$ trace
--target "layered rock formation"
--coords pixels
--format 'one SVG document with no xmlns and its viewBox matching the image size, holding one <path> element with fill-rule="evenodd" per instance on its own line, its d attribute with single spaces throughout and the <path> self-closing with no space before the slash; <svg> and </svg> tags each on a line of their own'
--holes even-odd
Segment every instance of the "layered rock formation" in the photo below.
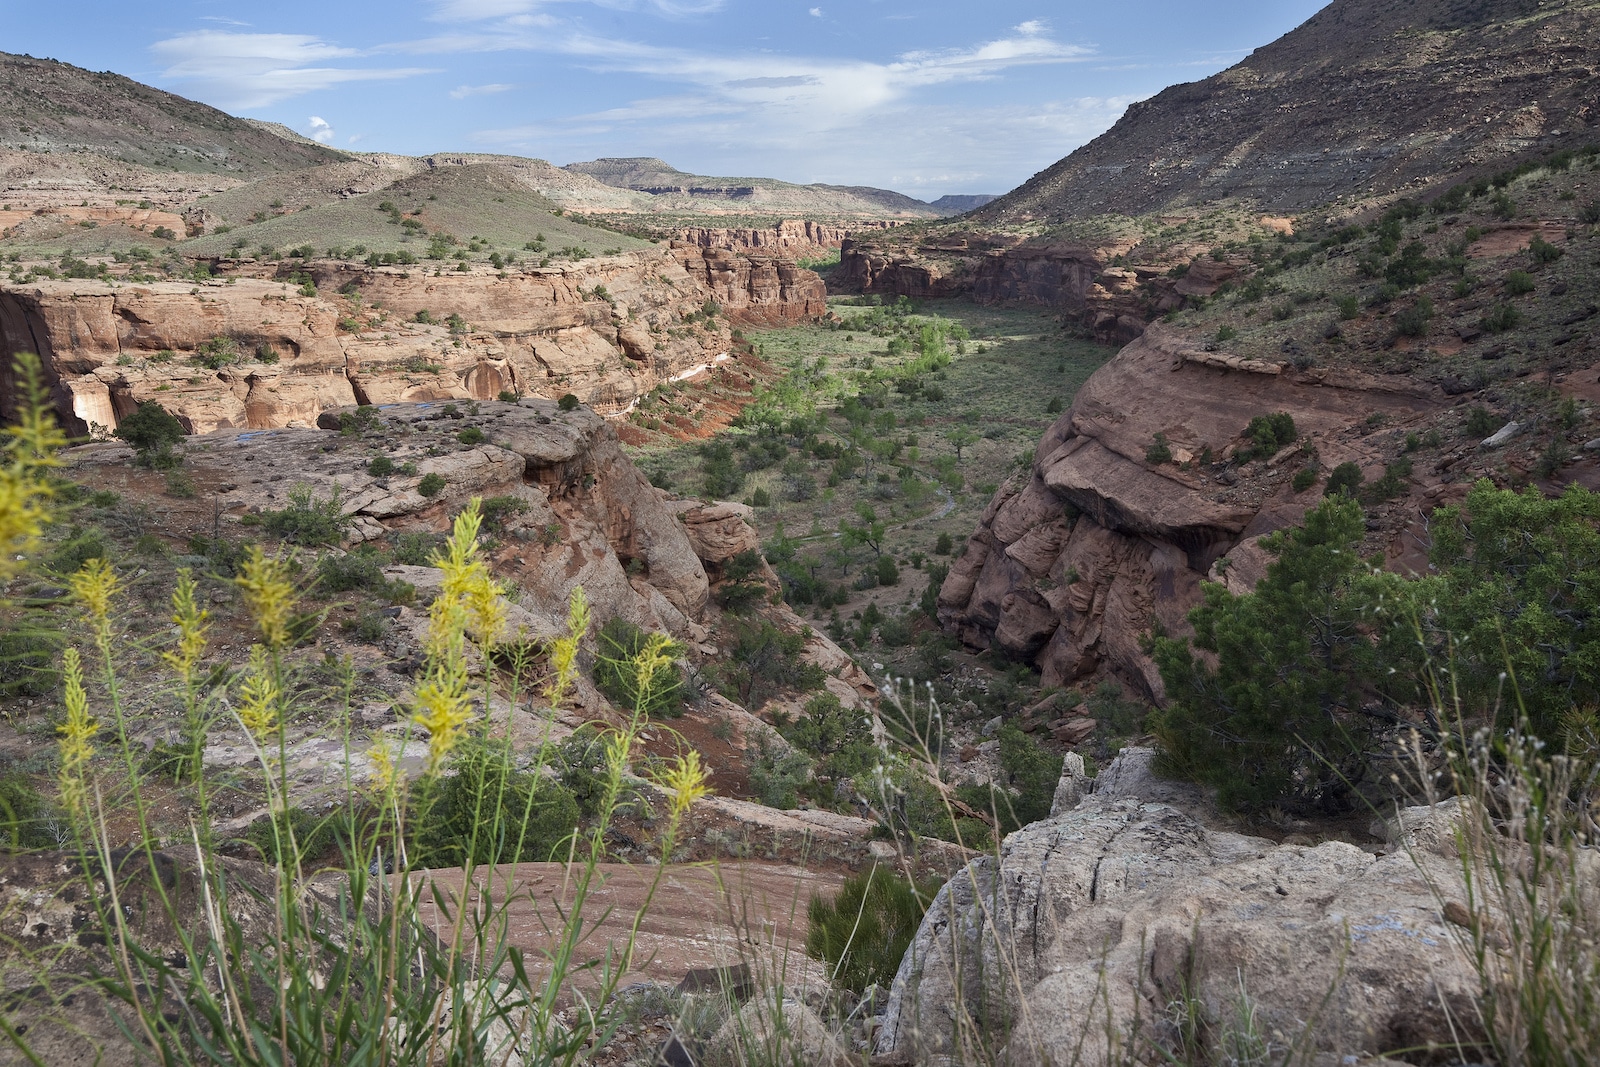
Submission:
<svg viewBox="0 0 1600 1067">
<path fill-rule="evenodd" d="M 759 251 L 797 258 L 820 257 L 839 247 L 850 234 L 892 228 L 900 223 L 893 220 L 855 220 L 847 226 L 809 220 L 787 219 L 768 227 L 679 227 L 666 230 L 665 235 L 671 240 L 706 249 L 723 249 L 742 252 Z"/>
<path fill-rule="evenodd" d="M 426 274 L 422 269 L 376 268 L 329 260 L 282 266 L 283 279 L 239 276 L 223 281 L 110 285 L 97 279 L 0 285 L 0 337 L 5 353 L 36 352 L 42 357 L 64 419 L 75 432 L 112 427 L 140 403 L 157 398 L 195 434 L 220 429 L 309 425 L 322 410 L 343 405 L 450 399 L 493 399 L 503 391 L 557 397 L 570 392 L 604 412 L 620 411 L 657 384 L 732 350 L 728 323 L 790 323 L 825 311 L 825 294 L 818 276 L 785 260 L 684 247 L 602 258 L 574 268 Z M 725 314 L 713 324 L 690 325 L 709 299 Z M 8 380 L 0 380 L 0 411 L 10 412 L 14 396 Z M 318 295 L 307 295 L 292 273 L 311 277 Z"/>
<path fill-rule="evenodd" d="M 1456 802 L 1403 812 L 1392 844 L 1376 854 L 1350 844 L 1282 845 L 1208 827 L 1196 812 L 1143 799 L 1150 749 L 1126 749 L 1078 807 L 1008 835 L 998 856 L 978 859 L 940 890 L 898 971 L 876 1050 L 920 1062 L 1001 1062 L 1010 1064 L 1164 1062 L 1156 1048 L 1180 1054 L 1185 1042 L 1291 1041 L 1303 1055 L 1350 1063 L 1389 1051 L 1472 1042 L 1478 1019 L 1476 974 L 1441 912 L 1446 901 L 1466 900 L 1450 828 Z M 1181 1033 L 1174 1008 L 1195 1022 L 1193 1033 Z"/>
<path fill-rule="evenodd" d="M 1029 240 L 990 234 L 964 232 L 932 235 L 912 243 L 894 240 L 893 235 L 846 237 L 841 246 L 841 263 L 832 277 L 838 287 L 853 291 L 919 299 L 964 296 L 981 303 L 1030 305 L 1051 308 L 1090 329 L 1105 343 L 1124 344 L 1140 335 L 1148 319 L 1182 306 L 1187 298 L 1209 296 L 1238 273 L 1234 266 L 1207 258 L 1194 261 L 1180 277 L 1172 277 L 1165 262 L 1159 266 L 1113 267 L 1111 262 L 1134 246 L 1130 239 L 1107 239 L 1094 243 Z"/>
<path fill-rule="evenodd" d="M 945 627 L 975 648 L 997 643 L 1010 655 L 1038 665 L 1044 685 L 1065 685 L 1105 669 L 1157 699 L 1163 694 L 1158 673 L 1140 648 L 1140 637 L 1158 623 L 1170 633 L 1184 632 L 1203 577 L 1222 577 L 1241 590 L 1251 588 L 1266 566 L 1259 538 L 1298 521 L 1319 494 L 1294 492 L 1288 480 L 1308 459 L 1295 459 L 1309 442 L 1326 469 L 1350 460 L 1376 478 L 1393 435 L 1450 402 L 1439 389 L 1401 378 L 1375 378 L 1347 370 L 1296 371 L 1291 364 L 1228 358 L 1157 324 L 1094 374 L 1039 444 L 1029 477 L 1001 486 L 939 592 L 939 618 Z M 1242 436 L 1252 417 L 1281 411 L 1291 413 L 1302 439 L 1278 456 L 1259 462 L 1244 479 L 1193 463 L 1205 453 L 1224 459 L 1246 446 Z M 1145 458 L 1158 433 L 1168 440 L 1174 462 L 1156 465 Z M 1391 429 L 1379 437 L 1362 430 L 1380 422 Z"/>
</svg>

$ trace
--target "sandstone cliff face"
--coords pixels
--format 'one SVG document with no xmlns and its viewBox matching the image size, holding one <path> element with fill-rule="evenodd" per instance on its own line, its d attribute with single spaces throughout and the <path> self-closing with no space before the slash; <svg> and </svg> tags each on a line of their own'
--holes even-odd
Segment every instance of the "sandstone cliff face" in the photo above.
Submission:
<svg viewBox="0 0 1600 1067">
<path fill-rule="evenodd" d="M 1353 460 L 1371 478 L 1381 474 L 1382 439 L 1361 432 L 1375 413 L 1395 432 L 1449 402 L 1435 387 L 1335 371 L 1296 372 L 1287 364 L 1246 361 L 1212 352 L 1156 324 L 1090 378 L 1068 411 L 1043 435 L 1029 477 L 1001 486 L 939 592 L 939 618 L 946 628 L 976 648 L 996 642 L 1010 655 L 1038 665 L 1044 685 L 1065 685 L 1104 669 L 1159 700 L 1162 692 L 1158 671 L 1140 649 L 1140 637 L 1158 622 L 1170 633 L 1183 633 L 1204 577 L 1226 578 L 1230 586 L 1248 590 L 1265 570 L 1259 537 L 1298 521 L 1320 492 L 1295 493 L 1288 480 L 1303 464 L 1298 448 L 1309 440 L 1325 469 Z M 1303 440 L 1276 457 L 1255 463 L 1244 479 L 1189 463 L 1208 449 L 1221 460 L 1242 446 L 1242 433 L 1253 417 L 1281 411 L 1292 414 Z M 1152 466 L 1144 456 L 1159 431 L 1170 443 L 1175 463 Z"/>
<path fill-rule="evenodd" d="M 841 264 L 834 276 L 841 289 L 918 299 L 965 296 L 984 304 L 1016 303 L 1051 308 L 1089 328 L 1105 343 L 1125 344 L 1141 334 L 1148 319 L 1182 306 L 1188 296 L 1209 296 L 1237 273 L 1234 267 L 1208 259 L 1195 261 L 1181 279 L 1170 278 L 1164 267 L 1121 268 L 1109 266 L 1114 257 L 1130 250 L 1128 241 L 1109 241 L 1099 244 L 1040 242 L 986 235 L 956 233 L 933 237 L 914 244 L 896 243 L 892 237 L 848 237 L 841 245 Z"/>
<path fill-rule="evenodd" d="M 1251 1000 L 1258 1035 L 1291 1035 L 1308 1057 L 1348 1063 L 1391 1049 L 1470 1041 L 1477 1026 L 1477 976 L 1441 917 L 1439 897 L 1465 899 L 1450 830 L 1457 802 L 1405 810 L 1393 834 L 1397 843 L 1378 855 L 1336 840 L 1313 847 L 1283 845 L 1207 827 L 1201 814 L 1145 797 L 1150 749 L 1124 749 L 1080 805 L 1007 836 L 998 858 L 985 856 L 954 876 L 936 897 L 897 973 L 875 1051 L 923 1062 L 1079 1063 L 1088 1067 L 1118 1062 L 1137 1041 L 1179 1047 L 1170 1005 L 1188 1000 L 1220 1037 L 1237 1017 L 1241 994 Z"/>
<path fill-rule="evenodd" d="M 847 226 L 807 220 L 785 219 L 769 227 L 681 227 L 666 231 L 671 240 L 706 249 L 721 249 L 744 252 L 757 251 L 797 258 L 822 256 L 839 247 L 850 234 L 893 228 L 900 223 L 893 220 L 852 222 Z"/>
<path fill-rule="evenodd" d="M 726 323 L 790 323 L 826 311 L 821 279 L 785 260 L 684 247 L 601 259 L 579 267 L 511 273 L 460 272 L 431 276 L 422 268 L 373 268 L 335 261 L 283 265 L 280 278 L 240 277 L 222 281 L 110 286 L 96 279 L 0 285 L 0 336 L 7 354 L 32 351 L 41 355 L 62 415 L 75 432 L 112 427 L 140 403 L 157 398 L 195 434 L 228 428 L 267 428 L 310 424 L 321 411 L 346 404 L 495 398 L 501 391 L 555 397 L 571 392 L 603 412 L 621 411 L 656 384 L 732 349 L 727 324 L 689 328 L 687 322 L 710 298 L 723 307 Z M 214 369 L 197 363 L 201 348 L 220 336 L 233 346 Z M 314 279 L 319 295 L 306 297 L 286 276 L 302 270 Z M 0 378 L 0 411 L 9 412 L 13 401 L 9 380 Z M 458 315 L 456 329 L 441 324 Z"/>
</svg>

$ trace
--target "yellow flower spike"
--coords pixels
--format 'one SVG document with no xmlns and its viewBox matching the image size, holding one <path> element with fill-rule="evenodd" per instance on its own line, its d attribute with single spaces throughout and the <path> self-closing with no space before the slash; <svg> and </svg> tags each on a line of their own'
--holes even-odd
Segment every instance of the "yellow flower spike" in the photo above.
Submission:
<svg viewBox="0 0 1600 1067">
<path fill-rule="evenodd" d="M 210 618 L 210 611 L 200 607 L 196 595 L 196 586 L 189 568 L 180 568 L 177 573 L 177 585 L 172 597 L 173 613 L 172 620 L 179 630 L 176 649 L 162 653 L 163 658 L 178 674 L 186 687 L 192 685 L 196 666 L 203 655 L 207 642 L 207 624 Z"/>
<path fill-rule="evenodd" d="M 558 706 L 565 697 L 578 670 L 578 656 L 582 639 L 590 627 L 590 609 L 585 592 L 581 586 L 573 589 L 569 599 L 569 610 L 566 635 L 551 642 L 550 663 L 553 673 L 542 693 L 552 708 Z"/>
<path fill-rule="evenodd" d="M 688 812 L 694 801 L 710 794 L 707 773 L 701 764 L 699 751 L 691 750 L 677 757 L 673 764 L 657 776 L 655 783 L 671 795 L 669 818 L 675 822 Z"/>
<path fill-rule="evenodd" d="M 635 690 L 638 708 L 649 707 L 649 698 L 654 693 L 656 679 L 664 673 L 673 669 L 673 659 L 668 653 L 674 643 L 667 635 L 657 632 L 651 633 L 632 661 L 636 683 Z"/>
<path fill-rule="evenodd" d="M 68 442 L 54 422 L 37 355 L 23 353 L 16 355 L 14 365 L 17 400 L 17 423 L 6 428 L 7 443 L 0 450 L 0 578 L 7 578 L 17 571 L 18 556 L 29 553 L 52 516 L 47 504 L 54 493 L 46 476 L 49 469 L 60 465 L 54 454 Z"/>
<path fill-rule="evenodd" d="M 371 791 L 380 798 L 389 797 L 395 785 L 397 774 L 397 768 L 394 761 L 394 755 L 387 741 L 379 741 L 368 750 L 367 757 L 372 769 Z"/>
<path fill-rule="evenodd" d="M 249 671 L 241 689 L 239 719 L 260 744 L 277 735 L 280 726 L 280 690 L 274 678 L 268 650 L 260 643 L 251 646 Z"/>
<path fill-rule="evenodd" d="M 266 556 L 259 546 L 252 545 L 240 568 L 240 575 L 233 581 L 241 590 L 247 608 L 267 648 L 275 652 L 284 649 L 289 643 L 290 625 L 296 602 L 295 592 L 288 559 L 278 556 Z"/>
<path fill-rule="evenodd" d="M 57 729 L 61 736 L 59 747 L 60 766 L 58 776 L 63 804 L 74 817 L 82 821 L 88 814 L 88 793 L 85 771 L 93 755 L 92 739 L 98 728 L 88 712 L 88 700 L 84 689 L 80 657 L 77 649 L 67 648 L 63 656 L 65 683 L 66 722 Z"/>
<path fill-rule="evenodd" d="M 464 727 L 471 718 L 470 703 L 462 679 L 446 675 L 429 679 L 416 688 L 414 698 L 417 710 L 412 720 L 429 732 L 429 753 L 426 774 L 430 776 L 438 774 L 447 758 L 462 736 Z"/>
<path fill-rule="evenodd" d="M 103 558 L 95 558 L 85 562 L 81 568 L 67 580 L 73 597 L 82 605 L 86 616 L 97 632 L 97 636 L 103 639 L 109 635 L 111 609 L 120 589 L 119 580 L 107 561 Z"/>
</svg>

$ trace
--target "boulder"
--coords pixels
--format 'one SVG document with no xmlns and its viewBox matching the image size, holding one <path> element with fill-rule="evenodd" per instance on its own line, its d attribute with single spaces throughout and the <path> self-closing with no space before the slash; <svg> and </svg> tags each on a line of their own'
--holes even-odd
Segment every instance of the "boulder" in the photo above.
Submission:
<svg viewBox="0 0 1600 1067">
<path fill-rule="evenodd" d="M 877 1054 L 968 1063 L 978 1054 L 971 1035 L 984 1033 L 993 1060 L 1021 1065 L 1070 1062 L 1093 1066 L 1117 1061 L 1142 1027 L 1142 1041 L 1174 1041 L 1170 1021 L 1178 1011 L 1198 1014 L 1213 1035 L 1224 1035 L 1247 1006 L 1261 1035 L 1302 1035 L 1305 1051 L 1355 1057 L 1475 1038 L 1477 979 L 1442 917 L 1440 895 L 1460 897 L 1460 872 L 1449 844 L 1450 805 L 1408 811 L 1400 824 L 1409 847 L 1375 854 L 1337 840 L 1311 846 L 1282 845 L 1208 826 L 1198 810 L 1147 800 L 1149 753 L 1144 749 L 1115 760 L 1085 797 L 1078 775 L 1065 772 L 1051 817 L 1007 836 L 998 856 L 974 860 L 939 892 L 899 970 L 877 1041 Z"/>
<path fill-rule="evenodd" d="M 811 1008 L 797 1000 L 767 994 L 745 1004 L 719 1028 L 707 1047 L 705 1061 L 712 1067 L 761 1067 L 768 1064 L 805 1064 L 809 1067 L 845 1067 L 854 1062 L 838 1039 Z"/>
</svg>

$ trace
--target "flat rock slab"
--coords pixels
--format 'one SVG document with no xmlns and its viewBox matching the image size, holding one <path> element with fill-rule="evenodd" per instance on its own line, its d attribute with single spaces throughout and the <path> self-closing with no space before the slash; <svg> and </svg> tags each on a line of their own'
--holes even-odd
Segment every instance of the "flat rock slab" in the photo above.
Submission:
<svg viewBox="0 0 1600 1067">
<path fill-rule="evenodd" d="M 576 966 L 588 961 L 621 958 L 636 912 L 650 900 L 635 940 L 632 961 L 620 985 L 643 980 L 677 984 L 692 971 L 750 965 L 759 982 L 782 980 L 788 988 L 826 984 L 825 969 L 804 955 L 808 905 L 813 893 L 831 894 L 841 888 L 845 875 L 778 864 L 744 863 L 655 866 L 601 863 L 583 905 L 586 928 L 573 958 Z M 582 874 L 581 866 L 561 863 L 525 863 L 478 871 L 470 904 L 484 900 L 485 890 L 497 901 L 509 898 L 507 938 L 524 952 L 529 976 L 537 981 L 549 973 L 548 954 L 556 950 Z M 465 882 L 462 869 L 432 871 L 426 876 L 455 915 Z M 450 929 L 434 900 L 425 898 L 421 915 L 447 937 Z M 573 977 L 576 986 L 592 989 L 600 985 L 600 967 Z"/>
</svg>

